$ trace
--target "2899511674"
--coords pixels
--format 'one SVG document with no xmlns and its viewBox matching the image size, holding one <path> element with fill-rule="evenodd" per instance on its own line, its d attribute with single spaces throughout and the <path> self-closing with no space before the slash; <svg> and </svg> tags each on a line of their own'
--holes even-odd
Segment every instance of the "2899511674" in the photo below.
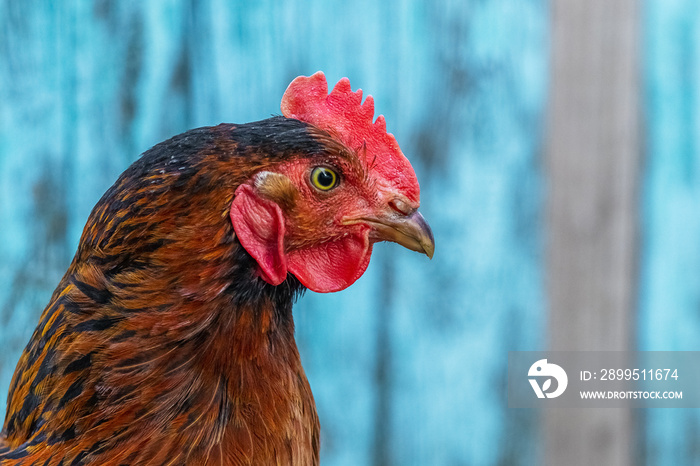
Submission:
<svg viewBox="0 0 700 466">
<path fill-rule="evenodd" d="M 600 370 L 600 380 L 618 381 L 619 380 L 631 380 L 636 381 L 640 380 L 645 381 L 659 381 L 673 379 L 678 381 L 678 369 L 608 369 L 604 368 Z M 582 380 L 586 380 L 585 379 L 582 373 Z"/>
</svg>

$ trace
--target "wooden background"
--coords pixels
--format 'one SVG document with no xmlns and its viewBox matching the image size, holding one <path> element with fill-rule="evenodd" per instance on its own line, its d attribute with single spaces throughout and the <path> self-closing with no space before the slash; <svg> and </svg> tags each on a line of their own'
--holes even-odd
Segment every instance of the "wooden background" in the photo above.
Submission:
<svg viewBox="0 0 700 466">
<path fill-rule="evenodd" d="M 700 157 L 697 146 L 700 124 L 700 4 L 694 0 L 586 0 L 320 1 L 38 1 L 0 0 L 0 344 L 0 412 L 17 357 L 73 254 L 90 208 L 123 170 L 151 145 L 194 126 L 261 119 L 278 112 L 281 95 L 293 77 L 323 69 L 331 83 L 344 76 L 373 97 L 421 180 L 424 214 L 434 228 L 437 248 L 433 262 L 393 245 L 378 246 L 367 274 L 350 289 L 333 295 L 307 294 L 295 307 L 298 342 L 323 425 L 322 458 L 326 465 L 480 465 L 699 464 L 700 417 L 695 410 L 570 410 L 539 412 L 507 409 L 505 380 L 508 351 L 552 349 L 700 350 Z"/>
</svg>

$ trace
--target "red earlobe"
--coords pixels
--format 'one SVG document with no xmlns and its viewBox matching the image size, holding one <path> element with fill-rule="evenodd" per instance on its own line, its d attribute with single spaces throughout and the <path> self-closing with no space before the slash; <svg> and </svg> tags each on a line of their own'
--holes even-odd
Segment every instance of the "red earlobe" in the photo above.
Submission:
<svg viewBox="0 0 700 466">
<path fill-rule="evenodd" d="M 230 217 L 236 234 L 243 247 L 256 261 L 260 268 L 262 278 L 267 282 L 275 286 L 281 284 L 287 277 L 287 259 L 284 252 L 285 223 L 281 209 L 276 203 L 259 197 L 250 185 L 242 184 L 237 189 L 231 206 Z"/>
</svg>

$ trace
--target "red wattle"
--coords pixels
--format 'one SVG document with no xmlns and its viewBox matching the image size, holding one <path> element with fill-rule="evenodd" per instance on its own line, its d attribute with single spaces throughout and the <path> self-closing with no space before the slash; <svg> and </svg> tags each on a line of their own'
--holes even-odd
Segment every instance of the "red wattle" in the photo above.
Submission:
<svg viewBox="0 0 700 466">
<path fill-rule="evenodd" d="M 369 241 L 367 231 L 358 234 L 346 237 L 340 240 L 321 244 L 307 249 L 295 251 L 288 254 L 289 271 L 297 277 L 302 284 L 313 291 L 322 293 L 339 291 L 348 287 L 358 279 L 365 271 L 370 261 L 372 246 Z"/>
</svg>

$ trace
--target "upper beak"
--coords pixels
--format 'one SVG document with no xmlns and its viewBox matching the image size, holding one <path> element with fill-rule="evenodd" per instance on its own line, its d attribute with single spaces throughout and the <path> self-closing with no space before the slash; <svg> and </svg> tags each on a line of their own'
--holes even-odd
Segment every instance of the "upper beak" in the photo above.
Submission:
<svg viewBox="0 0 700 466">
<path fill-rule="evenodd" d="M 411 250 L 425 254 L 432 260 L 435 246 L 434 238 L 430 227 L 418 210 L 412 209 L 405 214 L 390 208 L 385 214 L 345 220 L 344 224 L 366 223 L 372 227 L 370 237 L 376 241 L 390 241 L 401 245 Z"/>
</svg>

